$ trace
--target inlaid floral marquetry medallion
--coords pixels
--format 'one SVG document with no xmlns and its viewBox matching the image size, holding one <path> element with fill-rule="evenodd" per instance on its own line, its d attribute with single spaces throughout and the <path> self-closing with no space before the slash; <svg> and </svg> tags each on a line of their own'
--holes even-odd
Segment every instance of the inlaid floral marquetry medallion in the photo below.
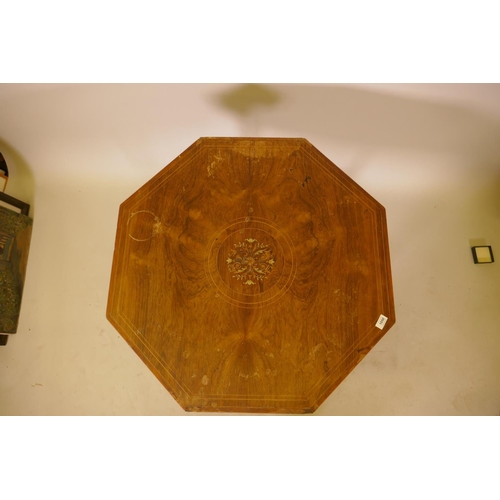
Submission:
<svg viewBox="0 0 500 500">
<path fill-rule="evenodd" d="M 235 138 L 201 138 L 120 205 L 107 312 L 110 321 L 185 411 L 288 413 L 313 413 L 392 326 L 395 320 L 385 208 L 305 139 Z"/>
<path fill-rule="evenodd" d="M 275 264 L 274 256 L 270 246 L 259 242 L 253 238 L 248 238 L 241 242 L 234 244 L 234 248 L 230 251 L 226 260 L 228 266 L 229 272 L 233 273 L 232 277 L 243 282 L 246 285 L 254 285 L 259 281 L 266 279 Z"/>
</svg>

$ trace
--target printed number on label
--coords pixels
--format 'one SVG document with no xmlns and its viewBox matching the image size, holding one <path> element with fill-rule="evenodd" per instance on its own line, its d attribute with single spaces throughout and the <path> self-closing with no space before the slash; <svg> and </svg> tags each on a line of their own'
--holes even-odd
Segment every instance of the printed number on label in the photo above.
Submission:
<svg viewBox="0 0 500 500">
<path fill-rule="evenodd" d="M 380 316 L 375 326 L 380 329 L 383 329 L 388 319 L 389 318 L 383 315 L 380 315 Z"/>
</svg>

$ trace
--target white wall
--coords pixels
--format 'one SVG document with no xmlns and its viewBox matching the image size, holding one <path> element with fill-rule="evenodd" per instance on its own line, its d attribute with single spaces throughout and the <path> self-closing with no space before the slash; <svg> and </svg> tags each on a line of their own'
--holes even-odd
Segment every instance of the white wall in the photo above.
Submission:
<svg viewBox="0 0 500 500">
<path fill-rule="evenodd" d="M 184 414 L 182 410 L 106 320 L 105 311 L 119 204 L 199 137 L 252 135 L 306 138 L 387 207 L 397 323 L 318 410 L 316 414 L 405 415 L 499 415 L 500 406 L 500 264 L 473 265 L 470 250 L 470 239 L 484 239 L 500 257 L 500 86 L 367 86 L 281 85 L 267 86 L 279 102 L 243 114 L 233 111 L 221 96 L 236 91 L 241 102 L 249 92 L 231 85 L 0 85 L 0 148 L 10 168 L 12 180 L 7 192 L 33 203 L 34 228 L 19 331 L 0 352 L 0 415 L 134 414 Z"/>
</svg>

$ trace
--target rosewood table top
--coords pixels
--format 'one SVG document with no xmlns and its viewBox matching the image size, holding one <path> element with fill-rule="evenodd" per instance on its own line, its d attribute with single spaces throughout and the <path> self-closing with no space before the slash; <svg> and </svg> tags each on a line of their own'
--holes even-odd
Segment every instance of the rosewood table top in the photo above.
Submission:
<svg viewBox="0 0 500 500">
<path fill-rule="evenodd" d="M 305 139 L 237 138 L 200 138 L 120 206 L 107 313 L 108 319 L 177 401 L 186 411 L 289 413 L 313 413 L 395 322 L 385 208 Z"/>
</svg>

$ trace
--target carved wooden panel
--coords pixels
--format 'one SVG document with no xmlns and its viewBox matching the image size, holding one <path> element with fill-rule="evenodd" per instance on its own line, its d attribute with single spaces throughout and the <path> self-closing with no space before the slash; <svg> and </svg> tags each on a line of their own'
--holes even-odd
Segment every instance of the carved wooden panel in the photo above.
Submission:
<svg viewBox="0 0 500 500">
<path fill-rule="evenodd" d="M 305 139 L 201 138 L 120 206 L 107 314 L 109 320 L 185 410 L 198 411 L 293 413 L 311 413 L 320 405 L 395 322 L 385 209 Z"/>
</svg>

